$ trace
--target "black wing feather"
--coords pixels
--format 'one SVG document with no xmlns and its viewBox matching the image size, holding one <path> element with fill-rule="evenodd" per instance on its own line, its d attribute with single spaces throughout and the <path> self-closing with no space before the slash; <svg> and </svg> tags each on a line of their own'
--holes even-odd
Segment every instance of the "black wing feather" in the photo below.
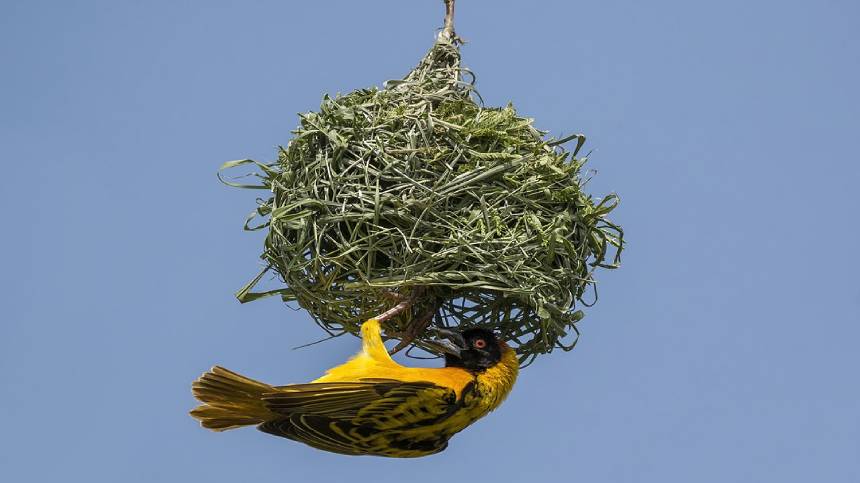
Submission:
<svg viewBox="0 0 860 483">
<path fill-rule="evenodd" d="M 419 456 L 440 451 L 446 447 L 448 436 L 429 431 L 426 436 L 405 440 L 401 438 L 400 430 L 432 425 L 447 417 L 458 407 L 456 395 L 453 389 L 441 387 L 431 383 L 376 379 L 360 382 L 315 383 L 278 387 L 278 391 L 263 395 L 263 402 L 269 410 L 283 416 L 257 426 L 261 431 L 301 442 L 322 450 L 350 455 L 371 454 L 390 456 Z"/>
</svg>

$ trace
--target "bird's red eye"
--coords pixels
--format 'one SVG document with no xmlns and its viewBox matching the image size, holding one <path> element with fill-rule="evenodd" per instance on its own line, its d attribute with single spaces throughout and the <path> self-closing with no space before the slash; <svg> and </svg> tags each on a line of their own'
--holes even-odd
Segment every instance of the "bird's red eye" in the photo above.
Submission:
<svg viewBox="0 0 860 483">
<path fill-rule="evenodd" d="M 475 348 L 482 349 L 486 347 L 487 345 L 486 341 L 483 339 L 476 339 L 473 344 Z"/>
</svg>

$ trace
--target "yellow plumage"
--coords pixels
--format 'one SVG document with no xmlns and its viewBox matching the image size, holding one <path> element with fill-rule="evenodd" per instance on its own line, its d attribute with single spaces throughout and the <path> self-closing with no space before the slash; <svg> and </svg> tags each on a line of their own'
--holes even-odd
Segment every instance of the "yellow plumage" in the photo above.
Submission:
<svg viewBox="0 0 860 483">
<path fill-rule="evenodd" d="M 497 407 L 512 389 L 519 368 L 515 352 L 502 342 L 498 342 L 497 356 L 488 367 L 472 368 L 463 367 L 419 368 L 404 367 L 391 359 L 381 339 L 379 322 L 372 319 L 362 325 L 362 350 L 346 363 L 328 370 L 325 375 L 310 383 L 274 387 L 253 380 L 216 366 L 192 385 L 193 393 L 203 404 L 190 413 L 200 421 L 203 427 L 218 431 L 256 424 L 261 431 L 302 442 L 319 449 L 343 454 L 412 457 L 428 455 L 444 450 L 449 438 Z M 487 352 L 473 348 L 478 354 Z"/>
</svg>

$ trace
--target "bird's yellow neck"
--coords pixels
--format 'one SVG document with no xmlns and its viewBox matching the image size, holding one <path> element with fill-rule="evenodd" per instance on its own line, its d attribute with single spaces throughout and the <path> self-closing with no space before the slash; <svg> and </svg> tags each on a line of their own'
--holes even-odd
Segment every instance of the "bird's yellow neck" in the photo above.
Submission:
<svg viewBox="0 0 860 483">
<path fill-rule="evenodd" d="M 488 410 L 492 410 L 502 403 L 512 389 L 518 375 L 519 363 L 515 351 L 505 344 L 502 344 L 502 356 L 499 362 L 476 376 L 477 390 L 483 397 Z"/>
</svg>

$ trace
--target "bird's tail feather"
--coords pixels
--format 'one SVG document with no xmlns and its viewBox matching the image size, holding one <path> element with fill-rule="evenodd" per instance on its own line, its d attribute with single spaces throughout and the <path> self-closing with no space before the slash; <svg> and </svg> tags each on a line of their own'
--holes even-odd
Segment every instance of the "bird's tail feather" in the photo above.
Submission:
<svg viewBox="0 0 860 483">
<path fill-rule="evenodd" d="M 259 424 L 271 418 L 274 414 L 267 409 L 262 400 L 263 395 L 274 391 L 273 387 L 238 374 L 216 365 L 194 382 L 192 386 L 192 393 L 202 404 L 190 412 L 191 416 L 198 420 L 203 427 L 216 431 L 222 431 L 250 425 Z"/>
</svg>

